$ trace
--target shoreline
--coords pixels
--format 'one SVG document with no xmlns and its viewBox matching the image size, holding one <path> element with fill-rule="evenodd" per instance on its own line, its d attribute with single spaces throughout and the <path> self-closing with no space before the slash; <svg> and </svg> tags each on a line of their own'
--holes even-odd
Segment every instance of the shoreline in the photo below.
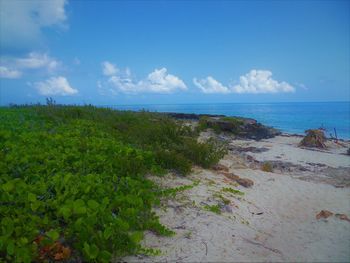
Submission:
<svg viewBox="0 0 350 263">
<path fill-rule="evenodd" d="M 190 113 L 170 112 L 154 112 L 156 113 L 163 114 L 179 120 L 198 121 L 203 117 L 216 118 L 228 117 L 229 118 L 234 118 L 251 121 L 255 121 L 255 122 L 260 124 L 265 127 L 272 128 L 280 132 L 280 135 L 285 136 L 305 137 L 305 132 L 304 130 L 304 134 L 295 133 L 281 130 L 275 127 L 271 126 L 267 126 L 266 124 L 258 122 L 258 121 L 253 118 L 248 117 L 236 116 L 230 116 L 218 114 L 202 114 Z M 345 138 L 339 138 L 329 137 L 325 134 L 327 140 L 331 140 L 336 141 L 336 140 L 346 142 L 350 142 L 350 137 L 349 139 Z M 308 128 L 312 130 L 312 127 Z"/>
<path fill-rule="evenodd" d="M 195 167 L 188 177 L 179 177 L 171 173 L 163 178 L 151 178 L 163 187 L 175 187 L 189 185 L 198 182 L 196 186 L 179 194 L 175 199 L 165 200 L 155 211 L 160 217 L 161 222 L 177 233 L 173 238 L 160 237 L 150 232 L 146 233 L 143 246 L 161 250 L 161 254 L 155 257 L 142 255 L 126 257 L 123 261 L 132 262 L 176 261 L 185 262 L 258 262 L 264 261 L 297 262 L 312 262 L 347 261 L 350 257 L 348 249 L 350 245 L 350 203 L 347 199 L 350 195 L 350 157 L 341 154 L 350 145 L 349 141 L 343 146 L 327 140 L 328 151 L 320 151 L 298 147 L 300 136 L 282 134 L 272 138 L 259 140 L 226 138 L 230 151 L 219 163 L 222 167 L 218 170 Z M 244 187 L 234 180 L 238 177 L 254 182 L 252 186 Z M 217 134 L 209 131 L 201 132 L 200 139 L 206 140 Z M 324 210 L 333 214 L 328 217 L 318 219 L 320 212 Z M 263 165 L 268 162 L 272 164 L 271 170 L 264 171 Z M 233 189 L 231 194 L 224 189 Z"/>
</svg>

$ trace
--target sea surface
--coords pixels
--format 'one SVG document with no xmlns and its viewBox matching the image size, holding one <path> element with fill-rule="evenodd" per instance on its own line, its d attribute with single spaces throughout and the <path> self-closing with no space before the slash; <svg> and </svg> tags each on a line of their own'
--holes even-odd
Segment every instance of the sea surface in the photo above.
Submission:
<svg viewBox="0 0 350 263">
<path fill-rule="evenodd" d="M 300 102 L 298 103 L 233 103 L 211 104 L 161 104 L 139 105 L 114 105 L 109 107 L 122 110 L 144 110 L 158 112 L 174 112 L 185 113 L 208 114 L 220 114 L 230 116 L 239 116 L 253 118 L 265 125 L 272 126 L 279 129 L 283 132 L 299 134 L 304 134 L 305 130 L 313 128 L 325 128 L 327 137 L 335 136 L 335 129 L 338 138 L 346 139 L 350 139 L 350 102 Z"/>
</svg>

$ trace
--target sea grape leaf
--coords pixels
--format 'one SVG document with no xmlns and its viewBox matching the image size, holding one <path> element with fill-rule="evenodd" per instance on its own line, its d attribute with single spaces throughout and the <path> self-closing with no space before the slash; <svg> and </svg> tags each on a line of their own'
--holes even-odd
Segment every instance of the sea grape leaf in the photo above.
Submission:
<svg viewBox="0 0 350 263">
<path fill-rule="evenodd" d="M 137 231 L 133 233 L 130 235 L 130 238 L 133 242 L 138 243 L 143 239 L 143 232 L 139 231 Z"/>
<path fill-rule="evenodd" d="M 100 255 L 99 253 L 99 258 L 100 258 L 102 262 L 110 262 L 112 255 L 112 254 L 105 250 L 103 251 L 101 251 Z"/>
<path fill-rule="evenodd" d="M 7 183 L 3 184 L 3 185 L 2 187 L 5 192 L 11 192 L 14 188 L 14 182 L 12 181 L 8 181 Z"/>
<path fill-rule="evenodd" d="M 77 199 L 79 200 L 75 200 L 73 206 L 74 212 L 77 214 L 85 214 L 86 212 L 85 202 L 81 199 Z"/>
<path fill-rule="evenodd" d="M 88 256 L 90 259 L 94 259 L 97 258 L 99 251 L 98 247 L 94 244 L 90 246 L 86 241 L 84 244 L 84 248 L 83 248 L 85 252 Z"/>
<path fill-rule="evenodd" d="M 89 207 L 94 210 L 95 210 L 99 207 L 99 203 L 94 200 L 90 200 L 87 202 Z"/>
<path fill-rule="evenodd" d="M 55 230 L 51 230 L 45 234 L 47 235 L 47 236 L 54 241 L 56 241 L 59 237 L 59 233 Z"/>
<path fill-rule="evenodd" d="M 113 229 L 111 227 L 107 227 L 107 229 L 106 227 L 103 233 L 104 238 L 108 240 L 111 236 L 113 232 Z"/>
<path fill-rule="evenodd" d="M 71 209 L 68 207 L 64 206 L 62 207 L 61 207 L 59 211 L 63 216 L 66 220 L 67 219 L 71 216 L 72 212 L 71 214 Z"/>
<path fill-rule="evenodd" d="M 7 247 L 7 251 L 8 255 L 13 255 L 14 253 L 15 247 L 13 239 L 12 241 L 11 239 L 8 243 Z"/>
</svg>

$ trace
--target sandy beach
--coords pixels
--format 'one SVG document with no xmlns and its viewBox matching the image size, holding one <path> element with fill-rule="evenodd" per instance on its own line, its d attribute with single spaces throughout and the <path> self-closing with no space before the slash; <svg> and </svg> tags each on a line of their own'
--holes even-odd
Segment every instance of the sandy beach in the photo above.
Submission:
<svg viewBox="0 0 350 263">
<path fill-rule="evenodd" d="M 187 178 L 169 174 L 163 178 L 157 177 L 151 178 L 164 187 L 174 187 L 194 184 L 194 188 L 178 193 L 175 199 L 165 200 L 160 207 L 155 209 L 162 223 L 177 233 L 172 237 L 160 237 L 150 232 L 146 233 L 143 246 L 161 250 L 160 256 L 146 256 L 142 255 L 127 257 L 122 260 L 129 262 L 270 262 L 346 262 L 350 261 L 350 196 L 350 157 L 345 154 L 350 145 L 348 141 L 335 142 L 327 141 L 325 150 L 297 147 L 302 137 L 284 134 L 273 138 L 258 141 L 245 139 L 228 140 L 229 152 L 220 162 L 222 166 L 215 170 L 210 170 L 194 167 L 193 171 Z M 253 180 L 254 185 L 246 188 L 233 179 L 237 177 Z M 315 218 L 323 209 L 333 213 L 327 218 Z M 272 172 L 262 171 L 261 166 L 267 162 L 272 166 Z M 219 214 L 208 210 L 211 206 L 219 207 Z M 200 136 L 204 140 L 213 134 L 206 132 Z M 227 191 L 227 187 L 239 191 L 234 192 Z"/>
</svg>

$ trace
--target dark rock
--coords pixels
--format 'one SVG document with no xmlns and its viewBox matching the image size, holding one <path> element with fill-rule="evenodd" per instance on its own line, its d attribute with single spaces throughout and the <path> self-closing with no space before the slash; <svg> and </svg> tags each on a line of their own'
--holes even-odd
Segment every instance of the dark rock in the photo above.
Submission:
<svg viewBox="0 0 350 263">
<path fill-rule="evenodd" d="M 225 117 L 224 115 L 220 115 L 202 114 L 184 113 L 170 113 L 166 112 L 162 114 L 164 114 L 170 117 L 177 119 L 194 120 L 198 120 L 202 117 L 210 117 L 208 118 L 215 117 Z"/>
<path fill-rule="evenodd" d="M 230 150 L 240 153 L 243 152 L 260 153 L 264 152 L 269 151 L 269 149 L 264 147 L 259 148 L 257 147 L 249 146 L 251 147 L 244 147 L 234 146 L 236 147 L 231 147 Z"/>
<path fill-rule="evenodd" d="M 281 134 L 281 132 L 271 127 L 265 126 L 257 122 L 256 120 L 247 118 L 235 117 L 230 118 L 224 117 L 226 118 L 210 118 L 205 120 L 208 127 L 211 128 L 216 129 L 223 132 L 227 132 L 235 134 L 237 137 L 242 138 L 258 140 L 274 137 Z"/>
<path fill-rule="evenodd" d="M 225 177 L 234 181 L 238 180 L 240 177 L 232 173 L 227 172 L 223 171 L 220 171 L 219 173 L 225 176 Z"/>
<path fill-rule="evenodd" d="M 213 166 L 212 169 L 216 171 L 223 171 L 228 172 L 229 170 L 229 168 L 221 164 L 217 164 Z"/>
<path fill-rule="evenodd" d="M 246 178 L 239 178 L 235 180 L 237 181 L 236 182 L 241 185 L 247 188 L 253 186 L 254 184 L 255 183 L 251 180 Z"/>
</svg>

